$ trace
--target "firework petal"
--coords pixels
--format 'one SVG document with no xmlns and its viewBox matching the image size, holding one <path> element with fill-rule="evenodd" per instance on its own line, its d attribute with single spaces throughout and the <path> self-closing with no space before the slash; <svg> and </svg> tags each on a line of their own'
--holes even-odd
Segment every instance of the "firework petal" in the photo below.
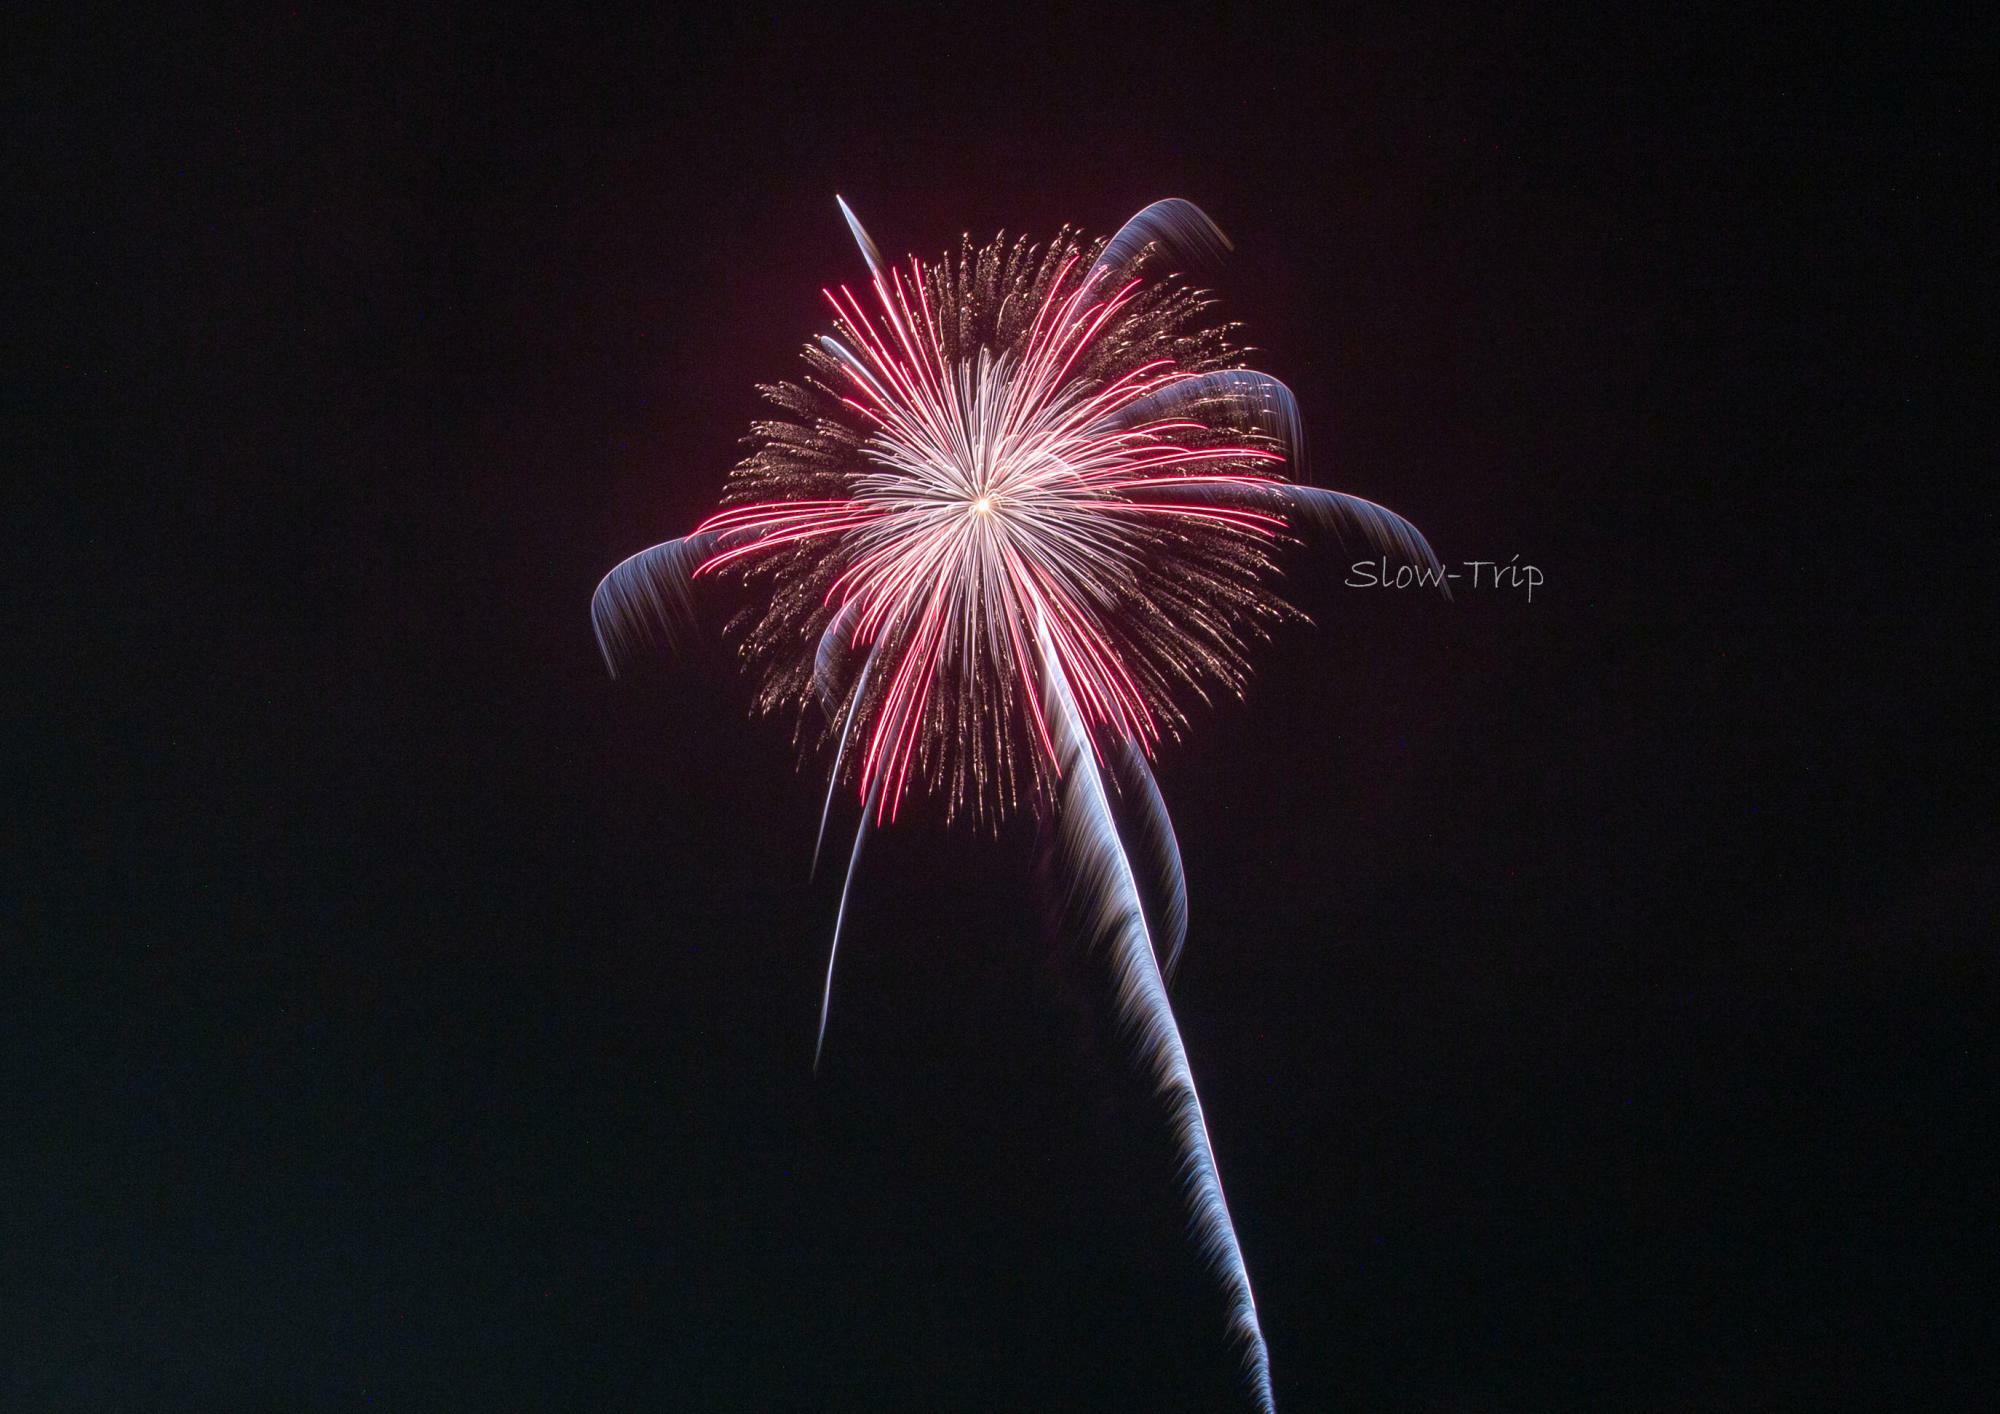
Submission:
<svg viewBox="0 0 2000 1414">
<path fill-rule="evenodd" d="M 712 549 L 714 536 L 699 534 L 661 543 L 626 559 L 604 576 L 591 597 L 591 615 L 597 641 L 609 672 L 616 677 L 621 663 L 640 646 L 679 647 L 692 632 L 694 615 L 691 581 L 694 568 Z"/>
<path fill-rule="evenodd" d="M 1209 414 L 1209 422 L 1254 427 L 1277 442 L 1295 480 L 1303 475 L 1305 438 L 1302 419 L 1294 395 L 1286 385 L 1270 375 L 1250 369 L 1222 369 L 1177 379 L 1107 415 L 1093 430 L 1106 431 L 1143 425 L 1158 420 L 1198 414 Z"/>
<path fill-rule="evenodd" d="M 1327 489 L 1295 485 L 1285 487 L 1283 493 L 1295 508 L 1299 522 L 1330 530 L 1343 538 L 1348 530 L 1354 531 L 1381 553 L 1398 555 L 1409 563 L 1422 567 L 1446 599 L 1452 598 L 1442 564 L 1421 531 L 1406 518 L 1372 501 Z"/>
<path fill-rule="evenodd" d="M 872 274 L 879 278 L 884 274 L 884 265 L 879 249 L 862 226 L 858 219 L 843 198 L 836 196 L 836 200 L 848 226 Z"/>
<path fill-rule="evenodd" d="M 1177 259 L 1200 264 L 1212 263 L 1234 247 L 1225 234 L 1198 206 L 1184 199 L 1168 198 L 1154 202 L 1136 213 L 1104 246 L 1092 268 L 1089 279 L 1111 282 L 1126 276 L 1154 244 Z"/>
</svg>

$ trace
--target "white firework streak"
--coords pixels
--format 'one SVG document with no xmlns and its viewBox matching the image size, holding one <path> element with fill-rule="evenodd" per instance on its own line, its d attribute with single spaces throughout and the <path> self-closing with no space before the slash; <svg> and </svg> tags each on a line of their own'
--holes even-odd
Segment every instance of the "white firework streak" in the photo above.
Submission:
<svg viewBox="0 0 2000 1414">
<path fill-rule="evenodd" d="M 1231 1304 L 1231 1328 L 1244 1345 L 1245 1362 L 1260 1411 L 1275 1410 L 1268 1355 L 1247 1270 L 1221 1182 L 1199 1096 L 1141 904 L 1132 868 L 1113 820 L 1090 735 L 1044 626 L 1038 635 L 1044 661 L 1048 716 L 1062 774 L 1060 836 L 1071 877 L 1072 906 L 1087 916 L 1091 933 L 1106 940 L 1117 972 L 1119 1006 L 1137 1034 L 1138 1050 L 1169 1106 L 1182 1155 L 1190 1218 L 1199 1247 L 1215 1268 Z"/>
</svg>

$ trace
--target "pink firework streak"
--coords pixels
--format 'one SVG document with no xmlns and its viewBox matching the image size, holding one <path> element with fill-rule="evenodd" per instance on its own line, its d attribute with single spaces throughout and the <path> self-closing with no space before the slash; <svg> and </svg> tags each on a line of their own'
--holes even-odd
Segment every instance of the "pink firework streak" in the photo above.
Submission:
<svg viewBox="0 0 2000 1414">
<path fill-rule="evenodd" d="M 844 202 L 839 205 L 871 271 L 872 310 L 844 286 L 826 292 L 835 327 L 805 349 L 806 378 L 763 390 L 787 417 L 758 422 L 720 509 L 689 534 L 630 557 L 601 582 L 591 606 L 599 643 L 612 670 L 640 642 L 688 629 L 698 582 L 734 576 L 755 593 L 742 646 L 766 670 L 759 707 L 796 710 L 822 734 L 832 758 L 821 836 L 843 780 L 862 803 L 829 955 L 813 1063 L 823 1048 L 838 940 L 863 843 L 919 785 L 984 818 L 1026 801 L 1056 818 L 1075 921 L 1112 951 L 1122 1006 L 1174 1120 L 1197 1240 L 1223 1282 L 1258 1408 L 1274 1409 L 1268 1353 L 1198 1097 L 1165 986 L 1186 935 L 1186 898 L 1178 848 L 1148 761 L 1159 742 L 1187 725 L 1179 699 L 1243 689 L 1246 644 L 1292 610 L 1268 588 L 1277 542 L 1309 529 L 1353 533 L 1443 579 L 1436 557 L 1415 527 L 1378 504 L 1284 478 L 1302 444 L 1296 401 L 1280 381 L 1246 368 L 1201 291 L 1141 272 L 1161 255 L 1212 256 L 1229 243 L 1196 206 L 1173 198 L 1148 206 L 1106 242 L 962 244 L 957 258 L 890 268 Z M 1123 800 L 1151 898 L 1112 811 Z"/>
</svg>

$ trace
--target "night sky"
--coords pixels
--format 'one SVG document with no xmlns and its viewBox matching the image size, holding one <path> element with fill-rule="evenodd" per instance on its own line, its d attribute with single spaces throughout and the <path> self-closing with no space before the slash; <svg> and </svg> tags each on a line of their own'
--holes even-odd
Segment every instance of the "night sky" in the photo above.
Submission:
<svg viewBox="0 0 2000 1414">
<path fill-rule="evenodd" d="M 1994 867 L 1990 445 L 1993 144 L 1968 90 L 1992 36 L 1938 20 L 1413 18 L 1407 9 L 1316 26 L 1219 5 L 1050 20 L 1016 9 L 594 19 L 567 5 L 389 20 L 290 12 L 230 23 L 20 12 L 9 20 L 11 347 L 10 796 L 0 1012 L 0 1406 L 8 1410 L 1232 1410 L 1246 1407 L 1217 1289 L 1187 1241 L 1167 1127 L 1114 1021 L 1104 958 L 1057 928 L 1044 842 L 1030 820 L 981 836 L 920 805 L 869 846 L 844 941 L 824 1066 L 809 1067 L 838 870 L 807 879 L 824 763 L 803 761 L 723 645 L 607 680 L 586 617 L 598 576 L 711 508 L 759 399 L 826 319 L 819 288 L 861 272 L 833 195 L 850 200 L 886 253 L 936 254 L 970 232 L 1108 231 L 1158 196 L 1198 201 L 1237 244 L 1206 281 L 1304 410 L 1316 478 L 1407 513 L 1450 563 L 1519 558 L 1545 576 L 1536 596 L 1460 585 L 1456 602 L 1353 586 L 1337 545 L 1289 555 L 1285 591 L 1310 614 L 1262 652 L 1247 701 L 1206 709 L 1158 767 L 1186 859 L 1193 922 L 1175 999 L 1259 1299 L 1282 1410 L 1696 1411 L 1951 1407 L 1992 1328 L 1990 1271 Z"/>
</svg>

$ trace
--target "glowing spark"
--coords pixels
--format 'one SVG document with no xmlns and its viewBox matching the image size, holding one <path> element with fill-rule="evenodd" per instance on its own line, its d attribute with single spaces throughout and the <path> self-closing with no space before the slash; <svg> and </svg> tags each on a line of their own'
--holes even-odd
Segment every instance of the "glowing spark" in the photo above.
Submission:
<svg viewBox="0 0 2000 1414">
<path fill-rule="evenodd" d="M 1164 986 L 1185 937 L 1187 913 L 1178 846 L 1147 760 L 1156 743 L 1186 725 L 1178 698 L 1243 688 L 1246 644 L 1292 610 L 1268 589 L 1275 541 L 1308 528 L 1358 532 L 1383 553 L 1417 561 L 1444 583 L 1441 567 L 1416 527 L 1377 504 L 1281 477 L 1303 451 L 1297 402 L 1281 382 L 1245 367 L 1199 291 L 1139 273 L 1156 251 L 1207 258 L 1230 243 L 1193 204 L 1172 198 L 1148 206 L 1105 242 L 962 244 L 955 258 L 891 267 L 843 199 L 838 205 L 868 268 L 871 307 L 845 285 L 825 291 L 834 326 L 804 350 L 805 378 L 764 389 L 785 417 L 753 424 L 753 450 L 732 473 L 722 506 L 687 536 L 632 556 L 603 579 L 591 603 L 597 639 L 611 669 L 645 637 L 676 638 L 692 624 L 694 582 L 731 575 L 760 592 L 742 646 L 766 670 L 759 707 L 816 714 L 832 759 L 821 837 L 843 781 L 862 804 L 830 948 L 813 1063 L 823 1049 L 838 942 L 864 841 L 918 786 L 989 819 L 1026 800 L 1058 818 L 1076 916 L 1113 951 L 1122 1005 L 1175 1121 L 1197 1241 L 1222 1279 L 1259 1409 L 1274 1408 L 1267 1350 L 1194 1081 Z M 1154 927 L 1102 777 L 1114 768 L 1159 881 Z"/>
</svg>

